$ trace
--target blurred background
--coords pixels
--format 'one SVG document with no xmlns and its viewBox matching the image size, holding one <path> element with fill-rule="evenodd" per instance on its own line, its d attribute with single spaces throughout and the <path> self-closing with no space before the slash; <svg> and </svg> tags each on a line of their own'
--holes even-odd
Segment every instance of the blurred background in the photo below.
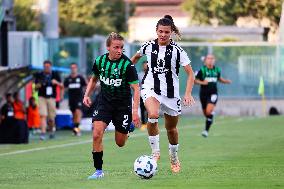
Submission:
<svg viewBox="0 0 284 189">
<path fill-rule="evenodd" d="M 209 53 L 213 53 L 216 57 L 216 65 L 221 68 L 223 77 L 231 79 L 234 83 L 225 86 L 219 85 L 220 100 L 215 112 L 221 115 L 248 116 L 267 116 L 271 107 L 278 109 L 280 113 L 284 113 L 284 35 L 283 0 L 233 0 L 229 1 L 209 0 L 98 0 L 92 1 L 84 0 L 0 0 L 0 19 L 1 28 L 0 35 L 0 101 L 2 105 L 5 93 L 19 91 L 26 103 L 29 97 L 34 95 L 32 89 L 33 73 L 41 69 L 43 61 L 47 59 L 52 61 L 54 70 L 60 72 L 62 79 L 69 74 L 69 64 L 75 62 L 79 65 L 80 73 L 86 77 L 91 74 L 91 68 L 95 58 L 99 55 L 106 52 L 105 45 L 106 35 L 113 31 L 121 33 L 126 39 L 125 54 L 131 57 L 139 48 L 142 42 L 156 37 L 155 28 L 157 21 L 166 14 L 170 14 L 181 31 L 182 39 L 178 42 L 188 54 L 194 71 L 198 71 L 203 64 L 202 57 Z M 192 108 L 182 110 L 186 113 L 200 115 L 202 111 L 198 101 Z M 181 70 L 180 85 L 185 86 L 186 74 Z M 60 109 L 68 109 L 66 99 L 60 99 L 61 103 Z M 193 95 L 198 99 L 199 86 L 194 86 Z M 140 63 L 136 67 L 139 72 L 143 68 Z M 264 84 L 264 88 L 259 91 L 260 84 Z M 184 93 L 185 88 L 181 87 L 179 92 Z"/>
</svg>

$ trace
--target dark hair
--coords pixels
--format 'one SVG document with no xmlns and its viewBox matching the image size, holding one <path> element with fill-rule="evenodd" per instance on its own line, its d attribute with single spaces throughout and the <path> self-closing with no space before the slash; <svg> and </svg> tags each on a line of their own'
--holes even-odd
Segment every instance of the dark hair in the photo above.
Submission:
<svg viewBox="0 0 284 189">
<path fill-rule="evenodd" d="M 111 32 L 108 37 L 106 41 L 106 45 L 108 48 L 111 44 L 112 40 L 119 40 L 123 41 L 124 39 L 120 34 L 113 32 Z"/>
<path fill-rule="evenodd" d="M 48 64 L 52 65 L 52 62 L 50 60 L 46 60 L 42 63 L 44 64 Z"/>
<path fill-rule="evenodd" d="M 156 30 L 157 30 L 159 25 L 166 26 L 171 26 L 172 32 L 173 30 L 175 34 L 180 40 L 181 36 L 181 35 L 178 28 L 175 25 L 173 19 L 170 15 L 166 15 L 158 21 L 156 25 Z"/>
<path fill-rule="evenodd" d="M 73 61 L 70 65 L 70 66 L 75 65 L 78 67 L 78 65 L 74 62 Z"/>
<path fill-rule="evenodd" d="M 9 99 L 7 98 L 12 97 L 12 94 L 10 93 L 6 93 L 6 99 Z"/>
</svg>

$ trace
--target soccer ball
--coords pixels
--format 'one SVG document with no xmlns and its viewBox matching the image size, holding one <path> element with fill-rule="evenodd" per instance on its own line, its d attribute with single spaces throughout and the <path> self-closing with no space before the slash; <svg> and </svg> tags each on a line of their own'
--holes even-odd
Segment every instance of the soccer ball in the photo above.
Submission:
<svg viewBox="0 0 284 189">
<path fill-rule="evenodd" d="M 149 179 L 153 177 L 156 173 L 158 169 L 157 168 L 157 164 L 155 160 L 150 156 L 144 155 L 143 155 L 139 157 L 134 161 L 134 171 L 137 176 L 143 179 Z"/>
</svg>

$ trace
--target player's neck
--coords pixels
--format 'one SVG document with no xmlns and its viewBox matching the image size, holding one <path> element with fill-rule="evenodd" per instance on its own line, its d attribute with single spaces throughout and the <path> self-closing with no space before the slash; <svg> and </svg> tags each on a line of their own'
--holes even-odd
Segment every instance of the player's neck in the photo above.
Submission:
<svg viewBox="0 0 284 189">
<path fill-rule="evenodd" d="M 78 74 L 76 73 L 71 73 L 71 77 L 74 77 L 72 78 L 77 77 Z"/>
</svg>

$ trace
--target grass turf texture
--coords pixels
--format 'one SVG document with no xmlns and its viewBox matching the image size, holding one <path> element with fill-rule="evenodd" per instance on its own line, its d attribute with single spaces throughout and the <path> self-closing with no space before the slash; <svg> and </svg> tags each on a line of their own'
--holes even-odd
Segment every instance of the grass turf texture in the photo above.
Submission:
<svg viewBox="0 0 284 189">
<path fill-rule="evenodd" d="M 115 145 L 113 132 L 106 133 L 104 140 L 104 162 L 105 178 L 98 180 L 87 180 L 88 176 L 94 172 L 91 153 L 91 133 L 83 133 L 82 137 L 75 137 L 71 135 L 71 131 L 59 131 L 55 140 L 39 141 L 36 136 L 28 145 L 0 145 L 0 189 L 33 189 L 58 188 L 63 189 L 102 188 L 159 188 L 163 189 L 170 188 L 204 188 L 208 189 L 213 188 L 258 188 L 284 188 L 284 116 L 262 118 L 238 118 L 218 117 L 211 129 L 208 138 L 203 138 L 200 134 L 203 129 L 204 119 L 200 117 L 195 118 L 182 116 L 179 123 L 180 143 L 179 157 L 182 165 L 182 171 L 178 174 L 172 174 L 170 170 L 167 139 L 162 120 L 160 119 L 161 132 L 160 137 L 161 158 L 158 164 L 158 174 L 149 180 L 142 180 L 133 174 L 133 163 L 138 156 L 150 153 L 146 131 L 136 130 L 130 137 L 125 147 L 119 148 Z M 37 150 L 28 152 L 24 150 Z"/>
</svg>

